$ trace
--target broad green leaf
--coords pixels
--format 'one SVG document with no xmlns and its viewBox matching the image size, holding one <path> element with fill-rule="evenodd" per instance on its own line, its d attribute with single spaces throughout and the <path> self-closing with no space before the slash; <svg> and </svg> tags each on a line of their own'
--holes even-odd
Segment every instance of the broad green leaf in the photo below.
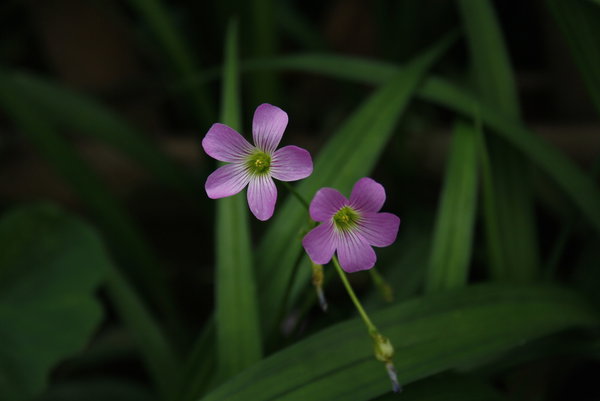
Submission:
<svg viewBox="0 0 600 401">
<path fill-rule="evenodd" d="M 180 166 L 166 156 L 161 150 L 134 127 L 104 106 L 89 97 L 30 74 L 16 73 L 6 73 L 6 78 L 10 80 L 12 84 L 27 100 L 27 102 L 43 113 L 45 118 L 54 123 L 59 124 L 82 135 L 88 135 L 111 146 L 127 155 L 149 171 L 166 185 L 170 186 L 186 195 L 196 196 L 198 191 L 193 189 L 197 186 L 193 177 Z"/>
<path fill-rule="evenodd" d="M 75 380 L 66 382 L 55 385 L 46 393 L 35 401 L 141 401 L 156 401 L 155 397 L 149 389 L 135 383 L 121 379 L 103 378 L 93 378 L 95 379 Z"/>
<path fill-rule="evenodd" d="M 478 177 L 477 140 L 477 134 L 472 124 L 459 121 L 455 126 L 444 183 L 439 205 L 426 285 L 426 290 L 430 292 L 441 291 L 464 286 L 467 282 L 472 248 L 474 224 L 477 207 L 477 183 Z"/>
<path fill-rule="evenodd" d="M 177 29 L 176 25 L 170 20 L 168 9 L 160 0 L 128 0 L 128 2 L 140 15 L 149 27 L 157 41 L 170 61 L 174 69 L 183 81 L 187 81 L 193 78 L 197 73 L 197 69 L 193 54 L 184 38 Z M 200 86 L 196 86 L 191 89 L 190 97 L 193 102 L 195 109 L 201 123 L 207 123 L 213 121 L 215 115 L 214 110 L 214 106 L 210 99 L 205 87 Z"/>
<path fill-rule="evenodd" d="M 95 296 L 95 291 L 102 281 L 111 262 L 97 234 L 86 225 L 49 205 L 38 205 L 19 208 L 8 213 L 0 221 L 0 241 L 2 247 L 0 261 L 0 401 L 28 400 L 40 393 L 46 385 L 51 369 L 64 359 L 77 353 L 89 342 L 102 317 L 102 308 Z"/>
<path fill-rule="evenodd" d="M 556 182 L 592 225 L 600 232 L 600 210 L 597 206 L 600 202 L 600 190 L 590 177 L 560 152 L 529 130 L 522 124 L 493 107 L 481 101 L 472 93 L 439 77 L 432 76 L 424 79 L 416 94 L 421 98 L 454 111 L 462 115 L 471 116 L 478 110 L 482 123 L 517 149 Z M 406 68 L 387 63 L 351 57 L 307 54 L 284 57 L 268 60 L 255 61 L 246 66 L 247 70 L 259 68 L 264 69 L 276 69 L 295 70 L 327 75 L 337 78 L 370 84 L 379 85 L 388 83 L 393 76 L 399 74 L 408 74 Z"/>
<path fill-rule="evenodd" d="M 572 292 L 552 287 L 479 285 L 419 298 L 381 310 L 371 316 L 378 328 L 391 339 L 396 351 L 394 359 L 400 381 L 408 388 L 412 382 L 466 364 L 484 363 L 506 351 L 520 347 L 527 342 L 550 334 L 577 327 L 598 327 L 596 314 Z M 202 401 L 223 400 L 251 400 L 255 401 L 281 399 L 288 401 L 303 400 L 316 401 L 338 399 L 349 401 L 366 400 L 390 392 L 389 382 L 381 363 L 375 360 L 372 353 L 372 345 L 361 321 L 357 318 L 328 328 L 277 353 L 252 366 L 203 398 Z"/>
<path fill-rule="evenodd" d="M 526 159 L 507 144 L 504 138 L 492 137 L 488 139 L 491 163 L 490 177 L 484 175 L 483 179 L 493 179 L 493 183 L 484 184 L 483 196 L 487 198 L 494 196 L 494 202 L 487 201 L 483 202 L 486 231 L 498 230 L 487 237 L 490 271 L 495 278 L 521 282 L 526 282 L 534 279 L 539 269 L 538 245 L 536 239 L 530 166 Z M 477 90 L 483 101 L 494 106 L 513 119 L 519 119 L 519 105 L 516 84 L 511 68 L 509 57 L 493 7 L 489 0 L 472 1 L 468 0 L 459 0 L 458 3 L 463 22 L 470 51 L 472 68 Z M 493 195 L 485 189 L 493 186 Z"/>
<path fill-rule="evenodd" d="M 332 137 L 320 152 L 314 163 L 314 174 L 297 186 L 298 192 L 306 199 L 311 199 L 317 190 L 322 187 L 334 187 L 346 194 L 356 181 L 371 171 L 414 93 L 429 67 L 439 58 L 453 41 L 453 36 L 447 36 L 409 66 L 405 73 L 400 73 L 390 79 L 389 83 L 375 93 L 356 110 Z M 308 266 L 301 265 L 295 278 L 291 276 L 301 248 L 301 227 L 307 223 L 307 211 L 294 199 L 288 199 L 278 210 L 260 245 L 257 255 L 257 274 L 260 291 L 261 311 L 266 330 L 270 332 L 274 329 L 286 299 L 294 299 L 298 293 L 286 294 L 289 281 L 293 280 L 302 289 L 308 281 L 310 270 Z"/>
<path fill-rule="evenodd" d="M 441 377 L 435 377 L 419 381 L 407 387 L 401 394 L 402 401 L 501 401 L 503 398 L 492 385 L 474 378 L 455 375 L 445 375 Z M 376 401 L 397 401 L 398 395 L 392 393 L 376 398 Z"/>
<path fill-rule="evenodd" d="M 248 208 L 244 192 L 235 196 L 218 200 L 217 205 L 216 228 L 216 308 L 215 312 L 216 326 L 218 373 L 219 377 L 228 377 L 246 368 L 261 358 L 262 351 L 253 265 L 248 218 Z M 225 47 L 225 57 L 222 108 L 222 122 L 239 131 L 241 127 L 239 81 L 237 24 L 231 22 L 227 35 Z"/>
<path fill-rule="evenodd" d="M 127 273 L 166 315 L 168 319 L 172 319 L 178 315 L 171 296 L 163 278 L 163 274 L 151 248 L 147 243 L 131 218 L 120 204 L 110 193 L 104 184 L 83 160 L 79 156 L 72 146 L 59 135 L 49 121 L 45 120 L 43 114 L 37 113 L 10 78 L 0 72 L 0 104 L 21 132 L 60 175 L 64 178 L 88 209 L 93 213 L 118 257 L 128 269 Z"/>
<path fill-rule="evenodd" d="M 215 325 L 214 316 L 212 316 L 207 321 L 195 341 L 192 347 L 186 362 L 180 382 L 180 390 L 175 400 L 188 401 L 192 401 L 198 398 L 206 389 L 215 375 L 214 368 L 217 364 L 216 355 L 212 350 L 216 341 Z"/>
<path fill-rule="evenodd" d="M 567 40 L 584 80 L 597 111 L 600 113 L 600 48 L 598 44 L 600 40 L 600 1 L 594 0 L 596 5 L 589 1 L 577 0 L 547 0 L 547 4 Z"/>
<path fill-rule="evenodd" d="M 0 75 L 0 102 L 22 131 L 38 150 L 69 183 L 84 203 L 97 218 L 98 223 L 112 243 L 113 247 L 120 258 L 131 269 L 127 273 L 134 278 L 164 312 L 168 321 L 176 324 L 177 313 L 164 282 L 161 278 L 161 273 L 150 248 L 143 240 L 130 218 L 97 177 L 71 147 L 57 134 L 49 123 L 30 109 L 15 87 Z M 145 306 L 120 272 L 113 268 L 108 273 L 109 291 L 117 309 L 137 340 L 141 353 L 163 394 L 168 393 L 176 375 L 174 355 L 156 323 L 148 312 Z"/>
</svg>

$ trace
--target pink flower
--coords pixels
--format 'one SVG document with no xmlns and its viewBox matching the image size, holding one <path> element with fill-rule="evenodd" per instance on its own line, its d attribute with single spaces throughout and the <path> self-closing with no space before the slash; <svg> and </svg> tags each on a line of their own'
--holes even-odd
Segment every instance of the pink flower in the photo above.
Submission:
<svg viewBox="0 0 600 401">
<path fill-rule="evenodd" d="M 276 151 L 288 122 L 287 113 L 275 106 L 263 104 L 256 109 L 253 120 L 253 131 L 254 147 L 235 130 L 223 124 L 213 124 L 201 142 L 206 153 L 217 160 L 230 163 L 219 168 L 208 177 L 205 187 L 208 196 L 213 199 L 236 195 L 248 185 L 247 197 L 250 210 L 260 221 L 268 220 L 273 214 L 277 196 L 277 191 L 273 178 L 283 181 L 296 181 L 307 177 L 312 173 L 313 167 L 310 153 L 304 149 L 294 146 L 286 146 Z"/>
<path fill-rule="evenodd" d="M 302 242 L 305 249 L 312 261 L 317 264 L 325 264 L 329 262 L 336 251 L 342 268 L 349 273 L 372 268 L 376 261 L 376 256 L 372 246 L 381 247 L 389 246 L 395 241 L 401 220 L 396 215 L 389 213 L 378 213 L 386 199 L 384 187 L 370 178 L 365 177 L 357 181 L 354 186 L 349 200 L 336 190 L 332 188 L 322 188 L 317 192 L 310 205 L 310 217 L 321 224 L 309 232 L 304 238 Z"/>
</svg>

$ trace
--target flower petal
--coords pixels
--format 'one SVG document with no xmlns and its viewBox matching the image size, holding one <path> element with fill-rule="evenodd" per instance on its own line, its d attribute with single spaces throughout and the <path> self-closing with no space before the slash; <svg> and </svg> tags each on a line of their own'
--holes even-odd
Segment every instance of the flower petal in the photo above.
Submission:
<svg viewBox="0 0 600 401">
<path fill-rule="evenodd" d="M 365 239 L 358 233 L 351 231 L 347 231 L 342 233 L 338 241 L 337 248 L 337 252 L 340 264 L 343 270 L 349 273 L 372 268 L 375 264 L 376 258 L 375 252 Z"/>
<path fill-rule="evenodd" d="M 400 223 L 400 218 L 394 214 L 388 213 L 363 213 L 360 221 L 358 231 L 371 246 L 383 247 L 391 245 L 396 239 Z"/>
<path fill-rule="evenodd" d="M 251 211 L 257 219 L 264 221 L 272 217 L 277 197 L 277 189 L 271 177 L 267 175 L 262 175 L 251 178 L 250 181 L 247 196 L 249 206 Z"/>
<path fill-rule="evenodd" d="M 313 172 L 313 165 L 311 155 L 307 150 L 294 146 L 286 146 L 274 152 L 271 164 L 271 176 L 281 181 L 296 181 L 307 177 Z"/>
<path fill-rule="evenodd" d="M 302 241 L 303 246 L 312 261 L 317 264 L 325 264 L 330 261 L 335 251 L 337 234 L 334 232 L 333 223 L 329 221 L 330 222 L 325 222 L 313 229 L 306 235 Z"/>
<path fill-rule="evenodd" d="M 311 202 L 309 209 L 310 215 L 312 219 L 318 222 L 323 222 L 330 219 L 339 209 L 348 204 L 348 200 L 338 191 L 332 188 L 321 188 L 316 194 Z"/>
<path fill-rule="evenodd" d="M 242 164 L 227 164 L 217 169 L 208 177 L 205 185 L 205 189 L 209 198 L 216 199 L 234 195 L 240 192 L 248 183 L 250 178 L 248 172 Z"/>
<path fill-rule="evenodd" d="M 350 203 L 353 207 L 362 212 L 378 212 L 382 207 L 386 198 L 385 190 L 382 185 L 370 178 L 364 177 L 357 181 L 353 188 L 350 198 Z"/>
<path fill-rule="evenodd" d="M 266 103 L 258 106 L 254 114 L 253 121 L 253 137 L 255 145 L 261 150 L 272 154 L 277 148 L 288 123 L 288 116 L 286 112 L 275 106 Z"/>
<path fill-rule="evenodd" d="M 238 132 L 224 124 L 217 123 L 212 125 L 202 141 L 203 148 L 208 155 L 220 161 L 229 162 L 233 162 L 240 161 L 251 152 L 253 148 L 248 141 L 241 136 Z"/>
</svg>

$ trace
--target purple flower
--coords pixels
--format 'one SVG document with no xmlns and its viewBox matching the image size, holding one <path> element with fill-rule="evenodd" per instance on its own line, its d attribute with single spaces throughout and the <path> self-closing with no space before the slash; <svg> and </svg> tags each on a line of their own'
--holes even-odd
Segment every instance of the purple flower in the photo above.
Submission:
<svg viewBox="0 0 600 401">
<path fill-rule="evenodd" d="M 237 194 L 248 185 L 247 199 L 251 211 L 260 221 L 268 220 L 273 214 L 278 192 L 272 177 L 282 181 L 296 181 L 307 177 L 312 173 L 313 167 L 310 153 L 304 149 L 294 146 L 286 146 L 276 151 L 288 122 L 287 113 L 275 106 L 268 104 L 263 104 L 256 108 L 253 120 L 253 131 L 254 147 L 235 130 L 223 124 L 213 124 L 202 141 L 202 145 L 206 153 L 217 160 L 230 163 L 219 168 L 208 177 L 205 187 L 208 196 L 213 199 L 223 198 Z"/>
<path fill-rule="evenodd" d="M 336 250 L 342 268 L 349 273 L 372 268 L 376 261 L 376 256 L 372 246 L 381 247 L 389 246 L 395 241 L 401 220 L 396 215 L 389 213 L 378 213 L 386 199 L 384 187 L 370 178 L 365 177 L 357 181 L 354 186 L 349 200 L 336 190 L 332 188 L 322 188 L 317 192 L 310 205 L 310 217 L 321 224 L 309 232 L 304 238 L 302 242 L 305 249 L 312 261 L 317 264 L 325 264 L 329 262 Z"/>
</svg>

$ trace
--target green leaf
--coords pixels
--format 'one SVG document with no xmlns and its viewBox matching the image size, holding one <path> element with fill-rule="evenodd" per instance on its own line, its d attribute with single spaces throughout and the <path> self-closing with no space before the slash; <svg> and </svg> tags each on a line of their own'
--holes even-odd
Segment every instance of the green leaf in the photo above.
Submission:
<svg viewBox="0 0 600 401">
<path fill-rule="evenodd" d="M 320 187 L 334 187 L 346 194 L 356 181 L 371 171 L 393 132 L 395 125 L 406 109 L 417 87 L 428 69 L 445 51 L 454 40 L 454 36 L 447 36 L 410 65 L 405 73 L 400 73 L 363 103 L 348 119 L 333 136 L 315 159 L 313 175 L 299 184 L 297 190 L 306 199 L 310 199 Z M 257 255 L 257 274 L 260 291 L 261 311 L 266 330 L 271 331 L 276 325 L 285 301 L 288 297 L 293 300 L 300 291 L 296 290 L 292 295 L 286 294 L 287 284 L 292 279 L 301 290 L 307 283 L 311 268 L 301 265 L 296 277 L 292 277 L 295 263 L 301 250 L 299 227 L 307 222 L 307 211 L 294 199 L 288 199 L 279 209 L 261 243 Z"/>
<path fill-rule="evenodd" d="M 216 233 L 216 308 L 215 315 L 216 321 L 217 353 L 220 377 L 229 377 L 261 359 L 262 349 L 258 313 L 248 217 L 248 208 L 245 196 L 242 193 L 232 197 L 217 200 Z M 228 30 L 225 48 L 224 78 L 221 122 L 239 131 L 241 126 L 239 84 L 237 23 L 231 23 Z"/>
<path fill-rule="evenodd" d="M 96 233 L 84 224 L 49 205 L 24 207 L 11 211 L 0 220 L 0 241 L 2 248 L 0 255 L 0 351 L 0 400 L 5 401 L 29 400 L 44 389 L 51 369 L 64 359 L 80 351 L 90 340 L 102 317 L 102 308 L 94 294 L 103 279 L 110 261 Z"/>
<path fill-rule="evenodd" d="M 147 243 L 131 218 L 117 200 L 113 197 L 100 179 L 79 156 L 69 143 L 60 136 L 49 122 L 30 105 L 10 77 L 0 73 L 0 103 L 9 117 L 13 119 L 16 125 L 41 154 L 58 172 L 67 182 L 85 205 L 96 217 L 98 224 L 103 230 L 112 248 L 128 269 L 128 276 L 133 278 L 148 297 L 154 301 L 157 306 L 163 310 L 169 320 L 177 316 L 177 310 L 172 303 L 171 295 L 163 279 L 163 274 L 151 248 Z"/>
<path fill-rule="evenodd" d="M 574 293 L 554 287 L 529 287 L 490 285 L 480 285 L 415 299 L 374 313 L 371 317 L 380 330 L 391 339 L 396 351 L 394 359 L 400 382 L 406 384 L 467 363 L 472 364 L 488 362 L 492 358 L 540 337 L 575 327 L 598 327 L 597 316 Z M 329 328 L 273 355 L 246 370 L 203 398 L 202 401 L 223 400 L 251 400 L 255 401 L 279 399 L 316 401 L 338 399 L 349 401 L 366 400 L 390 392 L 389 382 L 384 369 L 372 355 L 372 344 L 360 320 L 356 318 Z"/>
<path fill-rule="evenodd" d="M 596 5 L 589 1 L 575 0 L 547 0 L 547 4 L 567 40 L 573 55 L 582 75 L 596 109 L 600 114 L 600 48 L 598 44 L 600 40 L 600 1 L 595 0 Z"/>
<path fill-rule="evenodd" d="M 506 144 L 505 138 L 492 137 L 488 139 L 490 146 L 491 169 L 489 177 L 484 174 L 483 179 L 493 179 L 493 183 L 484 183 L 483 197 L 495 196 L 495 202 L 484 201 L 483 205 L 486 228 L 490 271 L 495 278 L 521 282 L 533 281 L 539 270 L 538 245 L 536 239 L 530 166 L 526 159 L 515 150 Z M 492 4 L 487 0 L 474 1 L 468 0 L 459 0 L 458 5 L 466 31 L 475 83 L 482 100 L 489 105 L 494 106 L 513 119 L 519 119 L 519 104 L 516 84 L 512 71 L 509 57 Z M 484 189 L 494 186 L 493 195 Z"/>
<path fill-rule="evenodd" d="M 439 77 L 431 76 L 423 80 L 417 92 L 418 97 L 470 117 L 478 113 L 484 125 L 492 129 L 492 132 L 504 139 L 528 158 L 557 183 L 594 227 L 600 231 L 600 210 L 597 206 L 600 202 L 600 192 L 593 180 L 571 161 L 553 147 L 526 128 L 519 122 L 505 115 L 495 107 L 487 105 L 470 92 Z M 249 64 L 245 69 L 287 69 L 328 75 L 336 78 L 377 85 L 386 84 L 396 74 L 409 74 L 406 68 L 387 63 L 351 57 L 307 54 L 284 57 L 268 60 L 259 60 Z"/>
<path fill-rule="evenodd" d="M 27 103 L 9 80 L 0 75 L 0 102 L 28 138 L 41 153 L 65 178 L 90 210 L 96 215 L 98 223 L 103 229 L 117 253 L 130 269 L 128 272 L 163 310 L 169 322 L 176 324 L 177 314 L 164 281 L 160 278 L 162 274 L 149 246 L 144 242 L 132 221 L 122 208 L 87 165 L 77 154 L 53 129 L 44 119 L 29 108 Z M 173 353 L 155 321 L 141 300 L 116 268 L 111 268 L 108 275 L 109 292 L 121 316 L 138 342 L 141 353 L 163 394 L 168 393 L 177 374 Z"/>
<path fill-rule="evenodd" d="M 444 181 L 444 185 L 440 199 L 426 286 L 428 292 L 441 291 L 464 286 L 467 282 L 472 248 L 474 224 L 477 207 L 477 182 L 478 178 L 477 167 L 477 134 L 472 124 L 459 121 L 455 126 L 451 148 Z"/>
<path fill-rule="evenodd" d="M 196 197 L 198 191 L 194 190 L 197 184 L 191 175 L 167 156 L 140 132 L 119 116 L 91 98 L 38 77 L 24 73 L 6 73 L 6 78 L 10 80 L 15 89 L 32 105 L 39 111 L 44 112 L 44 117 L 56 124 L 59 124 L 82 135 L 88 135 L 111 146 L 127 155 L 145 168 L 165 184 L 187 195 Z"/>
<path fill-rule="evenodd" d="M 145 21 L 159 44 L 170 61 L 174 69 L 184 82 L 193 79 L 197 72 L 197 68 L 190 47 L 177 29 L 175 24 L 170 20 L 168 10 L 160 0 L 128 0 L 129 4 L 136 10 Z M 205 87 L 199 86 L 194 86 L 191 90 L 190 96 L 195 108 L 195 112 L 199 117 L 200 122 L 207 123 L 213 121 L 215 115 L 211 101 Z"/>
</svg>

